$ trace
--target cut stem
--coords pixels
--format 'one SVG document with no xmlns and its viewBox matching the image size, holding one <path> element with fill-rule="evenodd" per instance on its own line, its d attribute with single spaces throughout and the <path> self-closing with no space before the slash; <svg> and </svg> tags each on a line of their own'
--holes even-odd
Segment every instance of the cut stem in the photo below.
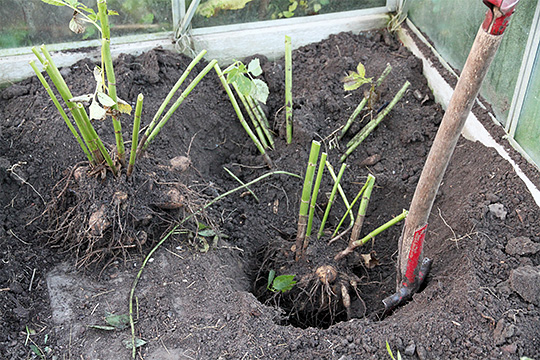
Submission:
<svg viewBox="0 0 540 360">
<path fill-rule="evenodd" d="M 356 196 L 350 205 L 347 209 L 335 230 L 333 234 L 332 233 L 332 238 L 334 238 L 337 234 L 343 222 L 349 213 L 352 212 L 352 208 L 353 208 L 355 204 L 362 195 L 363 193 L 365 197 L 365 192 L 370 184 L 372 189 L 373 185 L 373 184 L 372 180 L 370 183 L 370 176 L 374 179 L 372 175 L 368 175 L 368 179 Z M 370 191 L 369 195 L 370 197 L 371 192 L 371 188 Z M 362 207 L 362 203 L 361 201 L 361 205 Z M 356 220 L 355 223 L 356 225 Z"/>
<path fill-rule="evenodd" d="M 345 160 L 379 124 L 383 119 L 392 109 L 395 105 L 403 96 L 410 85 L 410 81 L 406 81 L 406 82 L 394 97 L 392 101 L 389 104 L 376 118 L 371 121 L 347 144 L 348 148 L 345 153 L 339 161 L 344 162 Z"/>
<path fill-rule="evenodd" d="M 247 123 L 233 94 L 228 83 L 224 76 L 222 71 L 217 63 L 215 63 L 214 68 L 229 98 L 234 109 L 241 124 L 257 148 L 263 156 L 268 166 L 272 168 L 272 163 L 263 146 L 257 137 L 253 132 Z"/>
<path fill-rule="evenodd" d="M 91 165 L 95 165 L 94 160 L 87 147 L 83 141 L 79 134 L 69 119 L 67 115 L 58 101 L 52 90 L 47 82 L 35 64 L 33 60 L 29 62 L 31 66 L 53 102 L 71 132 L 76 139 L 86 156 Z"/>
<path fill-rule="evenodd" d="M 110 28 L 108 18 L 107 0 L 98 0 L 97 4 L 98 6 L 98 16 L 101 24 L 102 44 L 101 53 L 103 62 L 105 69 L 104 69 L 107 79 L 107 84 L 108 94 L 115 103 L 112 108 L 116 112 L 118 109 L 117 101 L 118 103 L 116 84 L 116 80 L 110 49 L 111 40 L 110 39 Z M 118 119 L 116 114 L 111 115 L 114 129 L 118 158 L 121 164 L 125 167 L 125 149 L 122 134 L 121 122 Z"/>
<path fill-rule="evenodd" d="M 365 216 L 370 199 L 373 187 L 375 182 L 375 177 L 369 173 L 366 183 L 366 188 L 363 194 L 363 196 L 360 204 L 358 213 L 352 230 L 350 239 L 349 244 L 351 244 L 357 240 L 362 229 Z"/>
<path fill-rule="evenodd" d="M 296 242 L 296 261 L 299 261 L 303 257 L 304 251 L 307 246 L 306 235 L 308 220 L 308 213 L 310 205 L 310 201 L 313 184 L 313 179 L 320 149 L 320 142 L 313 140 L 311 146 L 311 147 L 302 193 L 299 213 L 298 228 Z"/>
<path fill-rule="evenodd" d="M 200 61 L 208 51 L 202 50 L 191 62 L 169 92 L 167 96 L 160 106 L 158 110 L 154 116 L 151 122 L 148 126 L 142 138 L 140 143 L 144 144 L 154 128 L 162 114 L 165 109 L 175 94 L 193 69 Z M 143 150 L 138 148 L 138 152 L 137 156 L 139 156 L 139 152 Z"/>
<path fill-rule="evenodd" d="M 324 227 L 330 212 L 332 206 L 334 201 L 335 195 L 338 190 L 340 186 L 339 183 L 347 166 L 346 164 L 342 164 L 339 172 L 337 177 L 333 176 L 334 180 L 334 185 L 332 189 L 331 193 L 319 230 L 318 235 L 319 239 L 323 235 Z M 331 166 L 329 167 L 329 163 L 327 160 L 326 164 L 332 176 L 333 173 Z"/>
<path fill-rule="evenodd" d="M 377 228 L 371 232 L 363 238 L 350 243 L 348 247 L 344 250 L 336 255 L 335 258 L 336 261 L 341 259 L 349 254 L 354 251 L 354 249 L 365 244 L 379 234 L 394 225 L 405 219 L 408 213 L 408 210 L 403 210 L 403 212 L 386 223 Z"/>
<path fill-rule="evenodd" d="M 308 219 L 308 223 L 306 233 L 306 239 L 308 239 L 311 235 L 313 219 L 320 185 L 324 171 L 326 161 L 327 157 L 327 153 L 323 152 L 321 156 L 317 173 L 316 181 L 315 182 L 311 199 Z"/>
<path fill-rule="evenodd" d="M 145 151 L 150 143 L 157 135 L 170 118 L 182 103 L 195 87 L 210 70 L 217 64 L 217 60 L 212 60 L 197 76 L 187 87 L 173 105 L 169 109 L 153 130 L 146 140 L 142 147 L 142 151 Z"/>
<path fill-rule="evenodd" d="M 293 127 L 292 122 L 292 48 L 291 39 L 289 36 L 285 36 L 285 100 L 286 132 L 286 139 L 288 144 L 291 144 L 292 140 Z"/>
<path fill-rule="evenodd" d="M 274 142 L 272 134 L 269 129 L 268 121 L 264 113 L 257 100 L 253 99 L 251 96 L 247 96 L 246 99 L 261 128 L 269 142 L 271 147 L 274 148 Z"/>
<path fill-rule="evenodd" d="M 131 175 L 134 168 L 135 161 L 136 159 L 136 155 L 140 126 L 142 110 L 143 102 L 144 98 L 143 94 L 139 94 L 137 100 L 135 112 L 133 129 L 132 136 L 131 150 L 128 168 L 127 171 L 127 176 Z"/>
<path fill-rule="evenodd" d="M 326 165 L 333 180 L 338 183 L 338 191 L 340 195 L 341 196 L 345 206 L 349 209 L 350 205 L 344 191 L 335 174 L 333 166 L 332 166 L 327 160 Z M 350 212 L 349 213 L 350 221 L 350 225 L 352 228 L 354 221 L 354 215 Z"/>
</svg>

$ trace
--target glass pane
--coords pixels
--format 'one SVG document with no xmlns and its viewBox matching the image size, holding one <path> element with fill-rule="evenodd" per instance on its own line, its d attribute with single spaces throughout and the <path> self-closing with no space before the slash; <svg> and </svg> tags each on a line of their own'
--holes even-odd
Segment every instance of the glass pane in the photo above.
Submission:
<svg viewBox="0 0 540 360">
<path fill-rule="evenodd" d="M 540 63 L 540 49 L 537 54 L 532 74 L 527 90 L 522 111 L 520 115 L 515 134 L 515 139 L 533 160 L 540 166 Z"/>
<path fill-rule="evenodd" d="M 231 24 L 252 22 L 275 19 L 306 16 L 377 7 L 386 6 L 386 0 L 202 0 L 192 20 L 193 27 L 197 28 Z M 190 6 L 191 0 L 188 0 L 186 6 Z"/>
<path fill-rule="evenodd" d="M 77 35 L 69 30 L 68 25 L 74 12 L 67 7 L 59 7 L 47 4 L 37 0 L 2 0 L 0 8 L 0 48 L 9 48 L 73 41 L 97 38 L 96 29 L 89 25 L 85 33 Z M 171 0 L 108 0 L 109 9 L 118 11 L 119 16 L 110 16 L 112 37 L 130 34 L 148 33 L 172 30 L 172 19 Z M 96 0 L 83 1 L 84 4 L 96 10 Z"/>
<path fill-rule="evenodd" d="M 450 1 L 436 0 L 416 0 L 409 2 L 409 16 L 413 23 L 432 40 L 436 48 L 451 65 L 457 68 L 462 69 L 477 32 L 484 19 L 487 8 L 481 1 L 459 0 Z M 536 7 L 538 1 L 530 0 L 524 0 L 519 3 L 507 29 L 497 54 L 485 79 L 481 93 L 493 106 L 497 118 L 504 124 L 506 120 L 512 99 L 522 59 Z"/>
</svg>

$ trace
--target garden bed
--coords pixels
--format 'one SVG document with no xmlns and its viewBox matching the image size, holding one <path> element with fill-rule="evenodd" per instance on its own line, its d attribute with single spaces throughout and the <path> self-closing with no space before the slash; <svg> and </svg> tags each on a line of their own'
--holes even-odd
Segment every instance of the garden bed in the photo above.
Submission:
<svg viewBox="0 0 540 360">
<path fill-rule="evenodd" d="M 422 63 L 388 33 L 376 32 L 361 35 L 341 34 L 293 51 L 294 139 L 290 146 L 284 142 L 284 62 L 261 59 L 264 78 L 271 92 L 265 110 L 276 133 L 276 150 L 268 152 L 275 166 L 270 170 L 240 125 L 218 78 L 210 72 L 192 92 L 138 164 L 133 181 L 122 178 L 117 182 L 132 188 L 138 204 L 153 214 L 152 221 L 136 223 L 137 234 L 146 233 L 130 247 L 104 254 L 99 263 L 87 264 L 51 231 L 51 220 L 63 213 L 50 214 L 46 207 L 65 189 L 77 196 L 83 191 L 93 194 L 102 204 L 113 202 L 116 184 L 110 172 L 106 178 L 88 177 L 77 183 L 70 176 L 85 158 L 36 77 L 4 89 L 0 94 L 0 232 L 2 259 L 0 274 L 0 357 L 7 359 L 32 358 L 31 344 L 49 352 L 46 358 L 129 359 L 131 354 L 122 342 L 131 337 L 130 329 L 107 331 L 88 326 L 104 324 L 106 313 L 127 314 L 130 288 L 144 256 L 171 226 L 206 202 L 239 185 L 222 167 L 226 167 L 245 183 L 275 169 L 304 175 L 311 140 L 319 140 L 335 168 L 351 135 L 336 143 L 334 132 L 340 128 L 363 97 L 363 89 L 346 93 L 340 80 L 361 61 L 368 75 L 377 77 L 389 62 L 394 69 L 383 84 L 379 106 L 390 100 L 407 80 L 412 86 L 383 122 L 346 161 L 349 166 L 342 181 L 345 193 L 352 200 L 370 173 L 377 178 L 364 224 L 363 235 L 408 208 L 424 162 L 444 112 L 433 100 L 422 73 Z M 273 243 L 281 250 L 293 245 L 303 180 L 285 175 L 273 175 L 249 187 L 259 199 L 241 190 L 212 205 L 197 221 L 211 226 L 220 237 L 196 237 L 180 232 L 173 235 L 160 247 L 146 266 L 135 292 L 139 318 L 135 325 L 136 335 L 148 342 L 138 350 L 143 359 L 324 359 L 387 358 L 385 342 L 409 359 L 540 357 L 539 300 L 532 281 L 540 263 L 538 208 L 511 166 L 491 149 L 461 138 L 430 216 L 425 254 L 435 260 L 426 288 L 409 303 L 384 319 L 380 318 L 381 300 L 395 291 L 395 267 L 397 243 L 403 224 L 390 228 L 356 253 L 376 253 L 379 264 L 371 269 L 352 265 L 347 268 L 360 280 L 357 286 L 363 305 L 356 304 L 352 320 L 312 327 L 292 319 L 272 301 L 258 301 L 255 281 L 261 264 L 259 255 Z M 138 56 L 122 55 L 115 64 L 119 97 L 134 100 L 139 92 L 145 95 L 142 125 L 146 125 L 191 59 L 157 49 Z M 92 91 L 92 63 L 84 61 L 62 71 L 74 95 Z M 150 195 L 155 188 L 171 186 L 182 191 L 186 203 L 179 209 L 155 209 L 159 201 Z M 332 257 L 346 246 L 347 236 L 328 247 L 329 235 L 311 241 L 319 256 Z M 192 163 L 186 171 L 170 170 L 170 159 L 186 155 Z M 109 121 L 95 125 L 106 143 L 115 144 Z M 328 227 L 334 229 L 345 209 L 340 199 L 332 210 Z M 325 176 L 319 197 L 324 205 L 333 183 Z M 131 133 L 131 118 L 123 118 L 125 138 Z M 324 209 L 322 204 L 315 221 L 317 227 Z M 183 226 L 194 233 L 194 222 Z M 494 211 L 502 206 L 506 214 Z M 355 124 L 350 134 L 361 128 Z"/>
</svg>

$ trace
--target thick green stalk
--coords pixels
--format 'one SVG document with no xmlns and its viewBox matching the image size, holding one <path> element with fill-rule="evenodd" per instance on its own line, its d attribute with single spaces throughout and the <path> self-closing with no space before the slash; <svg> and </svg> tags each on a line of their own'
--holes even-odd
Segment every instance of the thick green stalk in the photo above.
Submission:
<svg viewBox="0 0 540 360">
<path fill-rule="evenodd" d="M 142 151 L 145 151 L 150 143 L 157 135 L 170 118 L 182 103 L 195 87 L 210 70 L 217 64 L 217 60 L 212 60 L 197 76 L 187 87 L 182 93 L 179 97 L 155 127 L 145 142 L 142 147 Z"/>
<path fill-rule="evenodd" d="M 351 244 L 357 240 L 359 236 L 361 229 L 362 229 L 365 216 L 370 199 L 373 187 L 375 182 L 375 177 L 369 173 L 366 183 L 366 188 L 363 195 L 362 200 L 360 204 L 357 216 L 352 230 L 350 239 L 349 244 Z"/>
<path fill-rule="evenodd" d="M 88 126 L 91 138 L 91 142 L 95 144 L 102 156 L 103 157 L 113 173 L 116 176 L 118 172 L 116 167 L 110 156 L 94 128 L 91 124 L 90 120 L 81 103 L 77 103 L 76 105 L 79 109 L 84 121 Z"/>
<path fill-rule="evenodd" d="M 367 97 L 364 97 L 353 113 L 349 118 L 346 124 L 343 128 L 339 137 L 339 140 L 341 140 L 355 120 L 368 101 Z M 387 64 L 386 68 L 377 80 L 375 84 L 376 87 L 379 87 L 389 74 L 393 67 L 389 64 Z"/>
<path fill-rule="evenodd" d="M 341 133 L 338 139 L 341 140 L 346 133 L 352 125 L 358 116 L 365 106 L 367 102 L 367 98 L 365 96 L 362 100 L 351 115 L 347 121 L 345 125 L 341 131 Z"/>
<path fill-rule="evenodd" d="M 373 176 L 369 174 L 368 179 L 349 206 L 343 216 L 335 230 L 332 236 L 332 238 L 336 236 L 343 222 L 347 216 L 352 210 L 355 204 L 358 200 L 364 193 L 364 197 L 362 197 L 362 201 L 363 201 L 365 196 L 365 192 L 368 188 L 370 185 L 369 195 L 370 197 L 372 186 L 373 188 L 373 182 L 371 181 L 370 180 L 369 176 Z M 362 206 L 362 202 L 361 201 L 360 207 Z M 365 210 L 364 208 L 364 212 L 365 214 Z M 355 220 L 355 224 L 356 226 L 356 222 Z"/>
<path fill-rule="evenodd" d="M 292 121 L 292 48 L 291 39 L 289 36 L 285 36 L 285 98 L 286 132 L 286 139 L 289 145 L 292 141 L 293 126 Z"/>
<path fill-rule="evenodd" d="M 55 64 L 50 54 L 44 44 L 40 48 L 43 54 L 42 57 L 34 46 L 32 50 L 38 59 L 44 66 L 44 67 L 60 95 L 68 107 L 72 115 L 81 135 L 92 154 L 97 155 L 94 159 L 97 164 L 102 163 L 103 159 L 98 150 L 92 143 L 90 133 L 81 113 L 85 109 L 80 109 L 76 104 L 69 101 L 73 96 L 66 83 Z"/>
<path fill-rule="evenodd" d="M 253 99 L 251 96 L 247 96 L 246 99 L 261 128 L 269 142 L 271 147 L 274 148 L 274 142 L 272 134 L 269 129 L 268 122 L 264 113 L 260 107 L 257 100 Z"/>
<path fill-rule="evenodd" d="M 345 206 L 349 209 L 350 205 L 343 189 L 339 183 L 338 179 L 336 176 L 332 165 L 331 165 L 327 160 L 326 165 L 333 180 L 338 183 L 338 191 L 340 195 L 341 196 Z M 350 225 L 352 228 L 354 221 L 354 215 L 350 212 L 349 211 L 350 221 Z"/>
<path fill-rule="evenodd" d="M 403 210 L 403 212 L 389 221 L 371 232 L 363 238 L 352 243 L 355 247 L 361 246 L 365 244 L 379 234 L 394 225 L 405 219 L 408 214 L 408 210 Z"/>
<path fill-rule="evenodd" d="M 102 47 L 101 51 L 102 59 L 105 69 L 104 69 L 107 79 L 108 94 L 115 103 L 112 107 L 113 110 L 118 110 L 117 100 L 118 102 L 116 87 L 116 80 L 110 49 L 110 28 L 108 19 L 107 0 L 98 0 L 98 14 L 101 25 L 102 43 Z M 121 122 L 117 119 L 117 115 L 113 113 L 112 119 L 115 135 L 118 158 L 121 164 L 125 166 L 125 149 L 122 134 Z"/>
<path fill-rule="evenodd" d="M 135 112 L 133 129 L 132 136 L 131 150 L 128 168 L 127 171 L 127 176 L 130 176 L 133 170 L 136 158 L 136 154 L 141 118 L 143 102 L 144 98 L 143 94 L 139 94 L 137 100 Z"/>
<path fill-rule="evenodd" d="M 265 149 L 270 148 L 267 142 L 263 131 L 248 102 L 246 97 L 240 92 L 236 83 L 237 82 L 233 82 L 232 85 L 235 90 L 237 95 L 242 103 L 248 115 L 251 120 L 259 139 L 261 143 Z"/>
<path fill-rule="evenodd" d="M 309 212 L 308 219 L 308 223 L 306 231 L 306 239 L 308 239 L 311 235 L 313 220 L 315 209 L 316 203 L 321 182 L 324 171 L 326 161 L 327 157 L 327 153 L 323 152 L 320 160 L 316 178 L 311 199 Z"/>
<path fill-rule="evenodd" d="M 319 239 L 323 235 L 324 227 L 330 212 L 332 206 L 334 201 L 335 195 L 338 190 L 340 181 L 347 166 L 346 164 L 342 164 L 339 172 L 337 177 L 333 176 L 334 180 L 334 185 L 332 189 L 331 193 L 319 230 L 318 235 Z M 331 167 L 332 166 L 328 167 L 329 164 L 330 163 L 326 162 L 327 167 L 329 168 L 330 173 L 333 174 L 333 171 Z"/>
<path fill-rule="evenodd" d="M 31 66 L 53 102 L 71 132 L 76 139 L 83 151 L 87 157 L 90 164 L 94 164 L 94 161 L 87 147 L 81 138 L 79 134 L 69 119 L 67 115 L 58 101 L 52 90 L 47 82 L 35 64 L 33 60 L 29 62 Z"/>
<path fill-rule="evenodd" d="M 169 103 L 175 94 L 191 72 L 196 65 L 197 65 L 207 52 L 206 50 L 202 50 L 191 62 L 174 85 L 169 92 L 167 96 L 160 106 L 146 130 L 144 135 L 141 140 L 141 144 L 144 144 L 154 128 L 166 107 Z"/>
<path fill-rule="evenodd" d="M 378 125 L 383 119 L 392 109 L 395 105 L 403 96 L 410 85 L 409 81 L 406 82 L 394 97 L 392 101 L 389 104 L 376 118 L 371 121 L 347 144 L 348 148 L 345 153 L 340 160 L 342 163 L 362 142 Z"/>
<path fill-rule="evenodd" d="M 272 163 L 270 159 L 263 146 L 251 129 L 247 123 L 233 94 L 228 83 L 224 76 L 222 71 L 216 62 L 214 68 L 228 96 L 235 111 L 240 122 L 250 138 L 254 143 L 257 148 L 263 156 L 268 166 L 272 168 Z"/>
<path fill-rule="evenodd" d="M 298 227 L 296 242 L 296 261 L 299 261 L 303 256 L 304 251 L 307 246 L 306 235 L 308 220 L 308 214 L 313 184 L 313 179 L 320 149 L 320 143 L 316 140 L 312 141 L 303 187 L 299 212 Z"/>
</svg>

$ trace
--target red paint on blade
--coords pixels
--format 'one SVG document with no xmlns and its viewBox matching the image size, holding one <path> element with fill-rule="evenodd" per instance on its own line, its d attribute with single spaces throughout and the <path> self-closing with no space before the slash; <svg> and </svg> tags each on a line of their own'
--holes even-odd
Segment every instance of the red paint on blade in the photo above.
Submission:
<svg viewBox="0 0 540 360">
<path fill-rule="evenodd" d="M 411 285 L 414 281 L 415 271 L 417 267 L 419 260 L 420 255 L 422 252 L 423 244 L 427 227 L 427 224 L 421 228 L 417 230 L 414 234 L 413 240 L 409 254 L 407 266 L 405 277 L 409 283 L 403 285 Z"/>
</svg>

